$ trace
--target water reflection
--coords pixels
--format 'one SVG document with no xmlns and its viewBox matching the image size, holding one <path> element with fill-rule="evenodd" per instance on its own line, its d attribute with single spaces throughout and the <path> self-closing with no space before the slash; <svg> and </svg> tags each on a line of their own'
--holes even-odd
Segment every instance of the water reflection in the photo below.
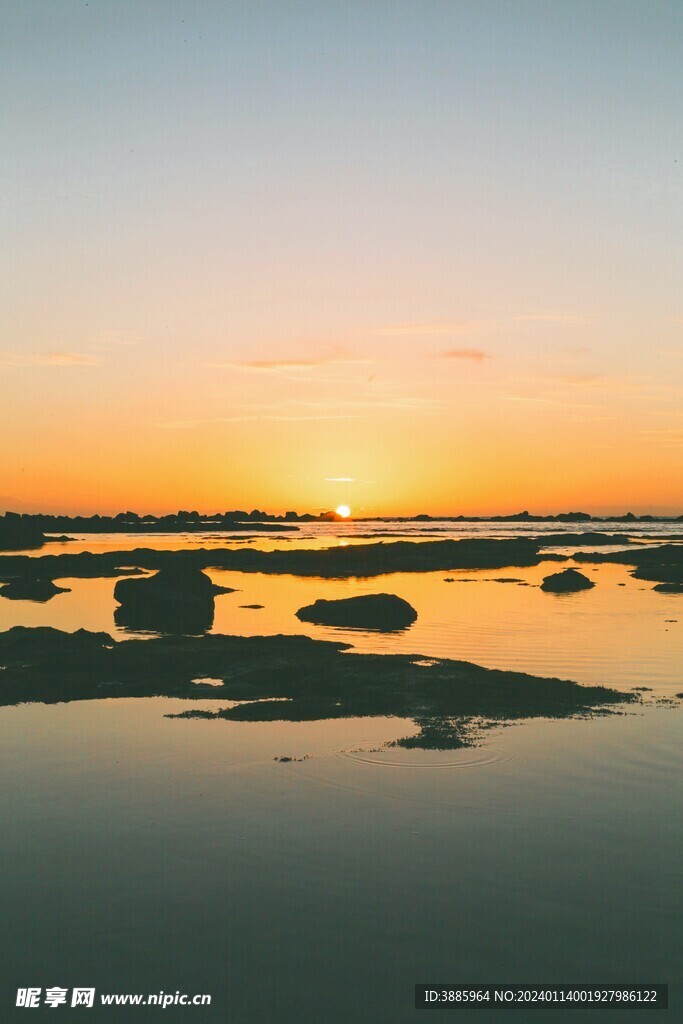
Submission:
<svg viewBox="0 0 683 1024">
<path fill-rule="evenodd" d="M 487 762 L 485 751 L 352 753 L 381 746 L 396 733 L 396 720 L 376 718 L 297 723 L 175 722 L 163 716 L 184 709 L 185 700 L 142 700 L 2 708 L 0 814 L 12 826 L 0 832 L 0 981 L 7 994 L 39 967 L 48 984 L 93 985 L 100 991 L 207 991 L 215 998 L 202 1021 L 319 1024 L 322 1005 L 326 1024 L 409 1024 L 415 1017 L 410 991 L 415 980 L 433 976 L 475 978 L 579 978 L 586 983 L 663 977 L 677 994 L 681 983 L 679 854 L 683 837 L 681 761 L 683 716 L 660 712 L 575 723 L 533 723 L 495 735 L 495 758 Z M 528 1024 L 529 1012 L 507 1011 L 505 1021 Z M 619 1024 L 642 1020 L 641 1010 L 619 1012 Z M 91 1009 L 92 1020 L 111 1020 L 111 1011 Z M 555 1020 L 539 1009 L 533 1020 Z M 304 758 L 285 764 L 274 757 Z"/>
</svg>

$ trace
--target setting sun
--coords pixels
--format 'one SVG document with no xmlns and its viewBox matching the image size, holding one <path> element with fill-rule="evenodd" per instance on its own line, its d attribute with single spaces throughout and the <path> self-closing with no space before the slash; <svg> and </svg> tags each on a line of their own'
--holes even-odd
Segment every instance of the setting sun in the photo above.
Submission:
<svg viewBox="0 0 683 1024">
<path fill-rule="evenodd" d="M 336 514 L 342 518 L 347 518 L 351 515 L 351 510 L 349 506 L 345 505 L 339 505 L 336 509 Z"/>
</svg>

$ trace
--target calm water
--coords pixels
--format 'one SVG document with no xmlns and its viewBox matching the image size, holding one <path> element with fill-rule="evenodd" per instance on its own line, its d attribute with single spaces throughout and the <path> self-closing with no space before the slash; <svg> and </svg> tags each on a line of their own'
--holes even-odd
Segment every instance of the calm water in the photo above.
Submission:
<svg viewBox="0 0 683 1024">
<path fill-rule="evenodd" d="M 339 544 L 398 539 L 426 540 L 486 537 L 503 538 L 598 531 L 613 535 L 626 533 L 644 540 L 655 540 L 673 536 L 683 539 L 683 523 L 662 522 L 626 524 L 622 522 L 584 523 L 462 522 L 434 521 L 426 523 L 408 522 L 359 522 L 351 520 L 334 523 L 301 523 L 298 530 L 279 533 L 244 533 L 230 534 L 225 532 L 149 534 L 132 533 L 100 534 L 74 534 L 65 542 L 54 539 L 47 548 L 22 552 L 28 555 L 107 551 L 131 550 L 138 547 L 173 550 L 182 547 L 239 547 L 247 545 L 263 550 L 304 547 L 309 548 L 326 547 Z"/>
<path fill-rule="evenodd" d="M 683 712 L 655 700 L 683 689 L 683 596 L 655 594 L 622 566 L 600 566 L 592 592 L 562 597 L 544 594 L 536 586 L 553 565 L 533 569 L 394 575 L 368 581 L 328 581 L 213 572 L 214 579 L 242 589 L 216 599 L 216 631 L 238 633 L 298 632 L 347 638 L 359 648 L 418 652 L 626 687 L 650 685 L 649 703 L 629 714 L 591 720 L 531 723 L 495 731 L 480 748 L 444 752 L 386 749 L 385 743 L 415 730 L 410 721 L 359 719 L 302 723 L 249 723 L 168 719 L 164 715 L 189 706 L 177 700 L 123 700 L 0 708 L 0 897 L 2 1021 L 25 1018 L 12 1008 L 17 986 L 90 985 L 103 992 L 212 993 L 212 1008 L 168 1008 L 170 1019 L 265 1024 L 377 1024 L 412 1021 L 414 982 L 669 982 L 671 1021 L 683 1019 L 680 876 Z M 380 591 L 397 593 L 414 603 L 420 618 L 406 634 L 393 638 L 307 627 L 294 618 L 295 609 L 317 597 Z M 42 605 L 0 600 L 0 629 L 19 622 L 113 631 L 113 580 L 73 580 L 73 591 Z M 160 1013 L 142 1009 L 60 1009 L 64 1019 L 144 1020 Z M 456 1019 L 527 1021 L 530 1013 L 469 1011 Z M 647 1020 L 647 1011 L 615 1011 L 610 1020 Z M 595 1012 L 564 1010 L 562 1020 L 592 1020 Z M 531 586 L 489 582 L 496 576 L 515 576 Z M 339 543 L 331 530 L 308 543 Z M 283 755 L 308 759 L 287 764 L 273 760 Z M 539 1009 L 533 1021 L 560 1019 Z M 118 537 L 100 539 L 101 545 L 124 546 Z M 261 611 L 238 608 L 247 603 L 264 603 Z M 135 536 L 131 547 L 152 544 Z"/>
</svg>

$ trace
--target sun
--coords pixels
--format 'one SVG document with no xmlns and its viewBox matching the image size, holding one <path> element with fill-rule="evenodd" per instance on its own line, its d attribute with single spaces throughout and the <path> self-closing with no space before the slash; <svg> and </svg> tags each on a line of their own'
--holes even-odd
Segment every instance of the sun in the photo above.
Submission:
<svg viewBox="0 0 683 1024">
<path fill-rule="evenodd" d="M 348 518 L 351 514 L 351 510 L 349 506 L 342 504 L 335 509 L 336 513 L 339 517 L 344 518 Z"/>
</svg>

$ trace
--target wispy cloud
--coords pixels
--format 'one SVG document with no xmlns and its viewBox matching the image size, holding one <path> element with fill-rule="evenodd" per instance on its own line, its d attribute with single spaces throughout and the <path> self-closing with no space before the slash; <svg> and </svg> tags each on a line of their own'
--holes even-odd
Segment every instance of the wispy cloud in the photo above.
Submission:
<svg viewBox="0 0 683 1024">
<path fill-rule="evenodd" d="M 592 389 L 618 392 L 631 391 L 649 386 L 649 380 L 645 378 L 620 376 L 596 373 L 587 373 L 583 374 L 560 374 L 517 377 L 514 383 L 522 385 L 532 385 L 546 389 L 551 388 Z"/>
<path fill-rule="evenodd" d="M 572 374 L 560 375 L 546 379 L 549 384 L 565 385 L 574 388 L 598 389 L 617 392 L 630 391 L 649 386 L 649 380 L 642 378 L 613 376 L 605 374 L 590 374 Z"/>
<path fill-rule="evenodd" d="M 306 370 L 324 365 L 330 360 L 320 359 L 299 360 L 295 359 L 274 359 L 270 360 L 257 360 L 226 362 L 212 364 L 219 368 L 259 372 L 277 372 L 283 370 Z"/>
<path fill-rule="evenodd" d="M 99 332 L 95 339 L 95 351 L 100 352 L 109 352 L 115 349 L 133 347 L 139 345 L 144 339 L 144 335 L 137 332 L 122 330 L 107 330 Z"/>
<path fill-rule="evenodd" d="M 342 413 L 334 414 L 308 414 L 290 415 L 273 413 L 269 414 L 265 413 L 259 414 L 255 413 L 223 417 L 177 421 L 158 422 L 152 425 L 164 429 L 182 429 L 230 423 L 244 423 L 273 422 L 280 423 L 355 419 L 360 418 L 359 414 Z"/>
<path fill-rule="evenodd" d="M 298 373 L 329 366 L 355 364 L 369 364 L 371 360 L 357 357 L 352 353 L 340 346 L 329 346 L 318 355 L 309 357 L 296 357 L 221 361 L 209 365 L 214 368 L 260 373 L 286 373 L 291 372 Z"/>
<path fill-rule="evenodd" d="M 532 322 L 577 325 L 587 325 L 593 322 L 593 318 L 585 315 L 568 312 L 536 311 L 531 311 L 513 315 L 508 319 L 513 322 Z"/>
<path fill-rule="evenodd" d="M 0 365 L 17 367 L 34 366 L 51 366 L 66 367 L 77 366 L 81 367 L 99 365 L 99 360 L 92 354 L 68 352 L 54 352 L 50 353 L 38 353 L 26 356 L 12 355 L 0 356 Z"/>
<path fill-rule="evenodd" d="M 454 348 L 436 354 L 437 358 L 449 360 L 466 360 L 470 361 L 481 362 L 492 357 L 487 353 L 481 349 L 473 348 Z"/>
<path fill-rule="evenodd" d="M 531 323 L 570 325 L 578 326 L 591 324 L 595 318 L 585 315 L 562 311 L 525 311 L 519 313 L 486 319 L 472 318 L 448 318 L 430 321 L 400 322 L 370 328 L 357 332 L 368 336 L 387 337 L 402 337 L 467 336 L 475 333 L 499 331 L 509 324 L 526 322 Z"/>
<path fill-rule="evenodd" d="M 341 483 L 350 483 L 354 482 L 354 478 L 350 477 L 338 477 L 334 478 L 324 478 L 324 482 Z"/>
<path fill-rule="evenodd" d="M 452 336 L 457 335 L 466 335 L 481 330 L 489 325 L 490 321 L 467 319 L 449 319 L 445 320 L 420 322 L 395 323 L 369 329 L 362 332 L 363 334 L 384 337 Z"/>
<path fill-rule="evenodd" d="M 158 422 L 153 426 L 166 429 L 179 429 L 211 424 L 250 422 L 274 422 L 278 423 L 356 419 L 379 413 L 398 411 L 429 414 L 435 413 L 445 405 L 440 400 L 415 396 L 395 396 L 395 398 L 334 400 L 326 401 L 288 401 L 266 404 L 247 404 L 239 407 L 233 415 L 185 420 Z"/>
</svg>

